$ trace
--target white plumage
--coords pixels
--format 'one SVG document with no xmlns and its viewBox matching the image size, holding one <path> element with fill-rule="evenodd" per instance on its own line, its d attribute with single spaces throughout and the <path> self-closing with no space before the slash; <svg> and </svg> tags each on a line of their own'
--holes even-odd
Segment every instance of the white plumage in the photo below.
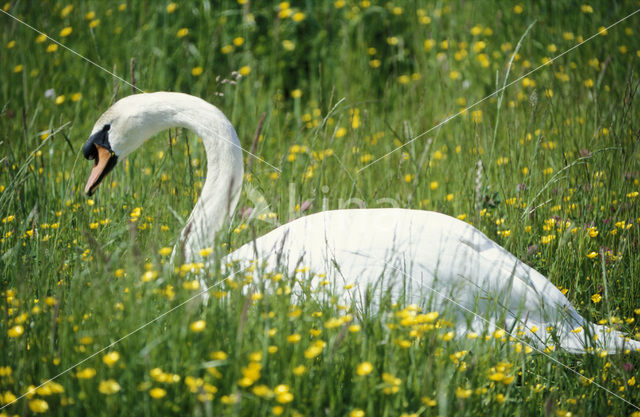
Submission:
<svg viewBox="0 0 640 417">
<path fill-rule="evenodd" d="M 519 328 L 541 348 L 549 344 L 578 354 L 600 348 L 612 352 L 640 349 L 640 342 L 627 338 L 618 331 L 590 323 L 578 314 L 568 300 L 550 281 L 467 223 L 439 213 L 404 209 L 353 209 L 321 212 L 292 221 L 243 246 L 226 257 L 222 263 L 234 261 L 244 266 L 256 258 L 268 270 L 279 270 L 294 274 L 301 265 L 326 276 L 333 290 L 340 294 L 343 303 L 355 302 L 361 307 L 366 290 L 374 294 L 374 311 L 376 296 L 388 290 L 393 298 L 435 309 L 450 308 L 460 313 L 460 319 L 474 329 L 488 324 L 509 330 Z M 108 138 L 112 151 L 119 157 L 125 157 L 158 131 L 172 127 L 186 127 L 201 136 L 207 152 L 207 178 L 201 195 L 182 234 L 186 260 L 197 260 L 199 249 L 213 245 L 216 232 L 232 213 L 237 203 L 243 174 L 242 157 L 236 133 L 228 120 L 217 108 L 199 98 L 179 93 L 160 92 L 126 97 L 113 105 L 96 123 L 93 133 L 100 132 L 106 123 L 110 125 Z M 343 290 L 346 284 L 355 284 L 352 290 Z M 98 184 L 87 184 L 87 189 L 92 190 Z"/>
</svg>

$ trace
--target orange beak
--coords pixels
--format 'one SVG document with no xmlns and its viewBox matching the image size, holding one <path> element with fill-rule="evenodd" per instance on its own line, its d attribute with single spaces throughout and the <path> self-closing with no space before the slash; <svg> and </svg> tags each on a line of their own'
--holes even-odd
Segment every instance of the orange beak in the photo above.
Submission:
<svg viewBox="0 0 640 417">
<path fill-rule="evenodd" d="M 92 195 L 100 183 L 106 175 L 115 165 L 117 161 L 117 157 L 116 155 L 100 145 L 94 144 L 97 150 L 97 158 L 95 158 L 95 163 L 85 187 L 85 193 L 90 196 Z"/>
</svg>

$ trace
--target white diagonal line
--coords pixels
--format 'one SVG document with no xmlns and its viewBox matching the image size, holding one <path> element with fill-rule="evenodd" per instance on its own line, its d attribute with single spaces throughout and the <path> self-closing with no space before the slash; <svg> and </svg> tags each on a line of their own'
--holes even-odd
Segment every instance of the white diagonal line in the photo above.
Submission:
<svg viewBox="0 0 640 417">
<path fill-rule="evenodd" d="M 402 274 L 415 283 L 431 291 L 469 313 L 470 313 L 487 323 L 496 327 L 515 339 L 531 348 L 562 367 L 579 376 L 585 379 L 599 388 L 612 395 L 638 410 L 640 410 L 638 405 L 634 404 L 598 383 L 594 379 L 586 377 L 568 366 L 559 361 L 555 358 L 529 343 L 525 340 L 513 334 L 507 330 L 494 323 L 444 294 L 420 281 L 415 278 L 401 269 L 396 267 L 389 262 L 383 261 L 386 265 Z"/>
<path fill-rule="evenodd" d="M 634 15 L 640 12 L 640 9 L 637 10 L 622 18 L 604 29 L 600 29 L 599 31 L 588 38 L 568 49 L 520 77 L 495 91 L 489 95 L 453 115 L 448 117 L 444 120 L 431 128 L 416 136 L 407 142 L 397 147 L 366 165 L 358 169 L 355 173 L 358 173 L 390 155 L 391 154 L 401 149 L 434 130 L 442 126 L 455 118 L 480 104 L 528 76 L 542 68 L 551 65 L 554 61 L 570 52 L 596 37 L 605 31 L 610 29 Z"/>
<path fill-rule="evenodd" d="M 0 11 L 11 18 L 22 24 L 39 34 L 46 37 L 46 38 L 84 60 L 97 67 L 103 71 L 111 75 L 120 81 L 132 87 L 141 93 L 145 93 L 145 91 L 130 83 L 121 77 L 112 72 L 88 58 L 63 44 L 18 18 L 0 8 Z M 201 125 L 209 133 L 218 139 L 228 143 L 259 160 L 278 172 L 282 172 L 281 170 L 263 159 L 238 145 L 224 138 L 217 135 L 209 129 Z"/>
<path fill-rule="evenodd" d="M 28 395 L 35 393 L 37 389 L 56 379 L 82 364 L 83 363 L 91 359 L 129 337 L 174 311 L 196 298 L 203 295 L 211 289 L 221 284 L 234 276 L 251 268 L 252 264 L 238 271 L 215 283 L 189 298 L 178 305 L 162 313 L 151 320 L 106 346 L 90 355 L 39 385 L 30 389 L 12 401 L 1 406 L 0 411 Z"/>
</svg>

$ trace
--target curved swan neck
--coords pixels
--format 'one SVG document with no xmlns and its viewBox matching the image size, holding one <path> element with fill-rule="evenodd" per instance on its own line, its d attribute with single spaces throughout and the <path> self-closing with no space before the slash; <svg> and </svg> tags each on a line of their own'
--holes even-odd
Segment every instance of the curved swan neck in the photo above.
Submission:
<svg viewBox="0 0 640 417">
<path fill-rule="evenodd" d="M 199 249 L 213 246 L 216 233 L 233 212 L 239 199 L 243 175 L 243 164 L 241 148 L 236 132 L 230 122 L 218 108 L 199 98 L 180 93 L 159 92 L 129 96 L 121 100 L 105 113 L 96 124 L 114 123 L 110 133 L 115 133 L 111 146 L 116 155 L 125 156 L 134 150 L 149 138 L 161 131 L 174 127 L 186 128 L 201 137 L 207 155 L 207 174 L 200 198 L 196 203 L 187 223 L 176 246 L 184 248 L 185 261 L 189 262 L 198 258 Z"/>
</svg>

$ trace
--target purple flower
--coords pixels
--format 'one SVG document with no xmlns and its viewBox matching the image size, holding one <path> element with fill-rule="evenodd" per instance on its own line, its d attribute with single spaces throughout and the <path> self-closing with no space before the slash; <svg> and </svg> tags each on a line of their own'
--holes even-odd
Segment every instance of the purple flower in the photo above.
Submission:
<svg viewBox="0 0 640 417">
<path fill-rule="evenodd" d="M 304 212 L 312 208 L 313 206 L 311 200 L 306 200 L 302 202 L 300 206 L 300 211 L 303 212 Z"/>
</svg>

